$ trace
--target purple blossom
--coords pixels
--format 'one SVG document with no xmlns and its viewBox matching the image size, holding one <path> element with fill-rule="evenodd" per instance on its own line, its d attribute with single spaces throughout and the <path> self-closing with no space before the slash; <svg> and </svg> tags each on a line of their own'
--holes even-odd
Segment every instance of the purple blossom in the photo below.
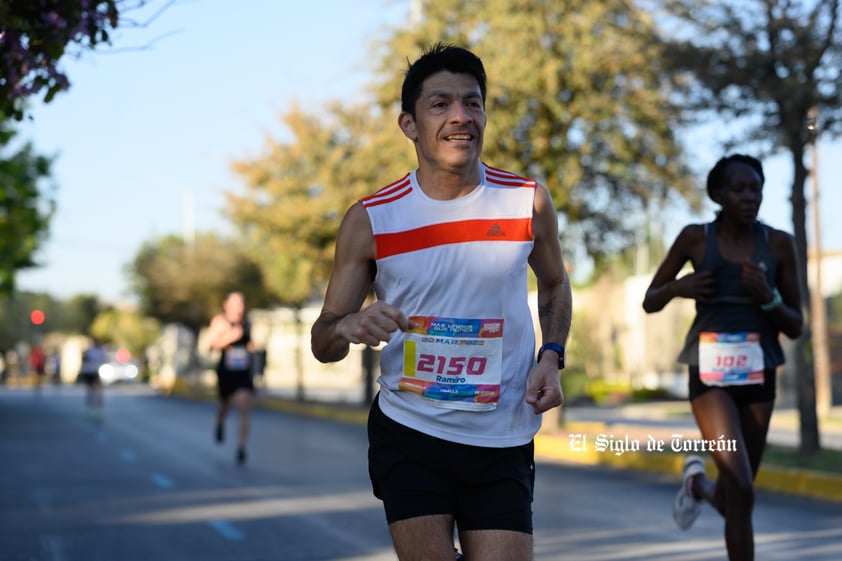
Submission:
<svg viewBox="0 0 842 561">
<path fill-rule="evenodd" d="M 67 23 L 58 13 L 54 11 L 50 11 L 42 15 L 42 22 L 48 26 L 58 29 L 64 29 L 67 27 Z"/>
<path fill-rule="evenodd" d="M 32 0 L 11 1 L 4 9 L 4 29 L 0 30 L 0 114 L 21 116 L 19 100 L 44 91 L 47 98 L 70 87 L 68 77 L 56 66 L 68 47 L 91 49 L 101 42 L 102 32 L 116 26 L 116 20 L 108 16 L 123 7 L 124 0 L 38 0 L 39 9 L 31 9 Z"/>
</svg>

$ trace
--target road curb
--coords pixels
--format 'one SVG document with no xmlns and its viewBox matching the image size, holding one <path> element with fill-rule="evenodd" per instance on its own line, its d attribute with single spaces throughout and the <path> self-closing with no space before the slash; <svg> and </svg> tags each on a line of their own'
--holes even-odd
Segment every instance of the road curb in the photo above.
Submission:
<svg viewBox="0 0 842 561">
<path fill-rule="evenodd" d="M 618 452 L 609 450 L 599 451 L 592 445 L 584 449 L 576 450 L 571 446 L 570 433 L 594 435 L 606 433 L 607 426 L 602 423 L 572 423 L 567 434 L 553 430 L 542 429 L 535 437 L 535 456 L 538 461 L 600 466 L 657 473 L 672 476 L 679 482 L 684 457 L 682 453 L 650 452 L 643 450 Z M 762 464 L 755 483 L 757 489 L 842 503 L 842 475 Z M 368 408 L 337 404 L 301 402 L 259 396 L 256 400 L 256 406 L 283 412 L 365 425 L 368 415 Z M 180 397 L 207 399 L 208 395 L 198 395 L 189 386 L 174 386 L 167 394 Z M 709 477 L 715 477 L 716 471 L 713 462 L 707 457 L 706 470 Z M 645 441 L 640 445 L 645 448 Z"/>
<path fill-rule="evenodd" d="M 598 451 L 592 446 L 585 450 L 572 450 L 570 434 L 555 434 L 540 432 L 535 438 L 535 450 L 536 458 L 548 461 L 582 465 L 596 465 L 620 469 L 632 469 L 669 475 L 679 482 L 684 458 L 684 453 L 656 453 L 644 451 L 627 451 L 620 454 L 610 451 Z M 764 490 L 842 503 L 842 475 L 762 464 L 754 486 L 759 490 Z M 707 477 L 716 477 L 716 470 L 712 459 L 705 458 Z M 589 434 L 600 434 L 590 427 Z"/>
</svg>

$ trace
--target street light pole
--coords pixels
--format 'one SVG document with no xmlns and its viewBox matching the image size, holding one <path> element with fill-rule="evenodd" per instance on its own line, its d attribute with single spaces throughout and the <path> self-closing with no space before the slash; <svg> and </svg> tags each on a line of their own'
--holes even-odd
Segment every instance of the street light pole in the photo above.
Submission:
<svg viewBox="0 0 842 561">
<path fill-rule="evenodd" d="M 818 109 L 814 106 L 808 112 L 808 129 L 812 139 L 811 178 L 812 209 L 813 231 L 814 237 L 813 244 L 815 259 L 813 285 L 810 292 L 811 296 L 811 307 L 813 363 L 815 376 L 816 392 L 816 406 L 819 416 L 828 414 L 832 405 L 830 364 L 827 329 L 826 308 L 822 284 L 822 267 L 823 255 L 821 239 L 819 193 Z"/>
</svg>

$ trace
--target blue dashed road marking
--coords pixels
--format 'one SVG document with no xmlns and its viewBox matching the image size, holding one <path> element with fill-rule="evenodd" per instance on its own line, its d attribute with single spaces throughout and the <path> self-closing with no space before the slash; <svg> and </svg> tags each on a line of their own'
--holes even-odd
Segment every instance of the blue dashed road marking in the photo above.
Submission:
<svg viewBox="0 0 842 561">
<path fill-rule="evenodd" d="M 208 520 L 208 523 L 219 535 L 228 540 L 236 541 L 245 539 L 245 533 L 240 530 L 230 523 L 224 520 L 218 519 Z"/>
<path fill-rule="evenodd" d="M 175 484 L 172 479 L 162 474 L 158 473 L 152 473 L 150 477 L 153 482 L 158 486 L 164 489 L 169 489 L 174 488 Z"/>
<path fill-rule="evenodd" d="M 129 463 L 134 463 L 137 459 L 137 454 L 133 451 L 128 449 L 120 450 L 120 458 L 125 461 Z"/>
</svg>

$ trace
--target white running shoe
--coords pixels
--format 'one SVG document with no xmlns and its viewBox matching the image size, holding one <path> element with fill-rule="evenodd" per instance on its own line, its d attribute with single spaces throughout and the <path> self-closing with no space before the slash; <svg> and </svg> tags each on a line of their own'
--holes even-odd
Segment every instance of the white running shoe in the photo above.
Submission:
<svg viewBox="0 0 842 561">
<path fill-rule="evenodd" d="M 691 478 L 696 475 L 705 473 L 704 461 L 703 458 L 697 455 L 690 455 L 685 458 L 683 468 L 682 485 L 675 497 L 673 504 L 673 517 L 677 526 L 682 530 L 686 530 L 691 526 L 701 513 L 701 501 L 693 496 L 691 486 Z"/>
</svg>

